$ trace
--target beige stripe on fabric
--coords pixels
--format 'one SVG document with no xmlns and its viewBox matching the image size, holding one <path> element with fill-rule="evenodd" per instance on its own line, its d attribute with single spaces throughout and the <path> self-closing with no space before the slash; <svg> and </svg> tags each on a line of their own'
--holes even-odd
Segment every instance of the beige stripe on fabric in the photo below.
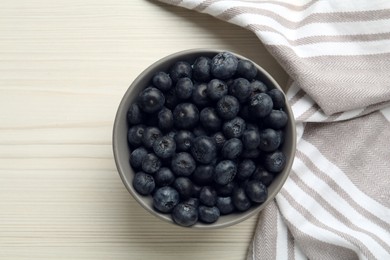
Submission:
<svg viewBox="0 0 390 260">
<path fill-rule="evenodd" d="M 307 58 L 301 58 L 296 55 L 293 50 L 285 46 L 266 45 L 267 49 L 269 50 L 292 78 L 296 80 L 299 85 L 321 108 L 328 115 L 336 113 L 365 107 L 390 100 L 390 76 L 389 72 L 390 64 L 390 53 L 374 55 L 334 56 L 326 56 Z"/>
<path fill-rule="evenodd" d="M 376 41 L 390 39 L 390 32 L 384 33 L 358 34 L 344 35 L 329 35 L 311 36 L 300 38 L 295 40 L 287 39 L 284 34 L 277 30 L 269 26 L 264 25 L 260 24 L 250 24 L 244 27 L 256 33 L 263 32 L 273 32 L 278 34 L 284 37 L 288 43 L 292 46 L 297 46 L 311 44 L 326 42 L 357 42 L 372 41 Z"/>
<path fill-rule="evenodd" d="M 304 5 L 300 5 L 290 4 L 285 2 L 271 1 L 262 1 L 260 2 L 255 0 L 253 1 L 244 1 L 246 2 L 260 4 L 258 5 L 266 4 L 270 4 L 275 5 L 282 6 L 291 10 L 296 11 L 302 11 L 310 7 L 317 2 L 319 0 L 315 0 L 311 1 Z M 207 0 L 205 1 L 204 1 L 194 8 L 194 10 L 201 12 L 205 10 L 207 8 L 212 4 L 218 2 L 227 1 L 225 0 Z"/>
<path fill-rule="evenodd" d="M 316 104 L 315 104 L 312 106 L 297 118 L 296 119 L 297 121 L 304 122 L 309 118 L 315 113 L 321 110 L 319 106 Z"/>
<path fill-rule="evenodd" d="M 363 229 L 357 225 L 357 223 L 354 223 L 349 219 L 341 212 L 336 209 L 325 199 L 312 187 L 310 187 L 304 183 L 304 181 L 299 178 L 296 174 L 291 174 L 291 178 L 297 186 L 301 188 L 306 194 L 312 198 L 319 204 L 331 215 L 351 230 L 364 233 L 372 238 L 386 250 L 390 253 L 390 245 L 386 244 L 386 242 L 380 237 L 374 233 Z M 301 158 L 302 154 L 298 151 L 297 157 Z"/>
<path fill-rule="evenodd" d="M 376 215 L 365 209 L 363 205 L 358 204 L 344 189 L 342 183 L 337 183 L 332 179 L 324 173 L 316 166 L 314 162 L 303 153 L 297 150 L 296 153 L 297 158 L 302 160 L 306 167 L 308 167 L 311 171 L 317 178 L 321 179 L 331 187 L 333 191 L 337 193 L 341 197 L 353 208 L 360 214 L 364 216 L 365 218 L 370 219 L 374 223 L 385 230 L 390 230 L 390 225 L 376 216 Z M 333 147 L 333 143 L 326 142 L 327 144 L 331 144 Z M 312 124 L 308 124 L 305 126 L 307 127 Z M 314 124 L 320 124 L 318 123 L 311 123 Z M 337 134 L 334 135 L 338 136 Z M 306 127 L 305 129 L 306 132 Z M 305 138 L 305 133 L 304 136 Z"/>
<path fill-rule="evenodd" d="M 184 1 L 182 0 L 158 0 L 161 2 L 168 3 L 166 4 L 178 5 L 182 2 Z"/>
<path fill-rule="evenodd" d="M 348 248 L 318 240 L 315 236 L 317 234 L 308 234 L 301 231 L 299 227 L 296 226 L 286 218 L 284 220 L 295 239 L 295 243 L 301 245 L 302 252 L 310 259 L 358 259 L 356 252 Z M 295 202 L 287 192 L 283 190 L 281 192 L 282 195 L 289 203 L 291 205 L 300 212 L 306 213 L 301 209 L 300 204 Z M 316 221 L 311 218 L 309 221 L 317 226 L 321 226 L 321 224 L 317 225 Z M 309 216 L 310 218 L 310 214 L 308 211 Z M 371 257 L 373 255 L 370 253 Z"/>
<path fill-rule="evenodd" d="M 249 14 L 262 15 L 271 18 L 276 21 L 280 24 L 287 28 L 292 29 L 297 29 L 301 27 L 309 24 L 318 23 L 336 23 L 349 22 L 366 21 L 370 21 L 386 19 L 390 19 L 390 10 L 385 9 L 383 10 L 363 11 L 355 12 L 343 12 L 321 13 L 314 13 L 308 16 L 297 22 L 291 21 L 285 18 L 280 14 L 275 13 L 275 12 L 263 9 L 259 5 L 259 7 L 236 6 L 226 10 L 217 16 L 216 17 L 223 20 L 228 21 L 239 15 L 244 14 Z"/>
<path fill-rule="evenodd" d="M 369 196 L 375 199 L 380 203 L 390 209 L 390 149 L 389 145 L 390 135 L 390 124 L 381 113 L 376 112 L 371 114 L 354 119 L 337 123 L 320 124 L 314 125 L 309 123 L 306 127 L 304 135 L 306 140 L 318 148 L 329 160 L 333 162 L 348 175 L 351 181 L 362 191 Z"/>
<path fill-rule="evenodd" d="M 307 94 L 305 93 L 301 88 L 294 96 L 289 99 L 289 103 L 291 107 L 292 106 Z"/>
<path fill-rule="evenodd" d="M 253 240 L 252 248 L 253 252 L 249 249 L 248 259 L 254 259 L 253 256 L 254 255 L 258 257 L 265 257 L 262 259 L 276 259 L 276 253 L 277 235 L 278 233 L 276 229 L 277 225 L 277 219 L 278 209 L 275 201 L 273 201 L 267 205 L 267 207 L 260 212 L 257 226 L 255 232 Z"/>
<path fill-rule="evenodd" d="M 287 230 L 287 242 L 288 250 L 287 255 L 288 253 L 288 259 L 290 260 L 294 260 L 295 258 L 294 246 L 295 242 L 294 243 L 294 238 L 289 230 Z"/>
</svg>

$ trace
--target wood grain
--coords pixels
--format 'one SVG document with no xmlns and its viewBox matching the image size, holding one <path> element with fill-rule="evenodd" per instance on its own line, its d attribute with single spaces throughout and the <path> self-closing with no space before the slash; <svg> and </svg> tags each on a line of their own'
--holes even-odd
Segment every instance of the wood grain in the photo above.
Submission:
<svg viewBox="0 0 390 260">
<path fill-rule="evenodd" d="M 248 31 L 205 15 L 152 1 L 135 0 L 129 1 L 122 0 L 82 1 L 69 0 L 53 1 L 46 0 L 20 1 L 3 0 L 0 7 L 0 259 L 234 259 L 244 259 L 253 233 L 257 218 L 253 218 L 233 227 L 209 231 L 183 229 L 160 221 L 142 209 L 128 193 L 121 181 L 115 167 L 111 145 L 112 126 L 115 113 L 124 92 L 139 73 L 157 59 L 179 50 L 193 48 L 212 48 L 232 50 L 250 58 L 264 67 L 285 87 L 287 76 L 254 35 Z"/>
</svg>

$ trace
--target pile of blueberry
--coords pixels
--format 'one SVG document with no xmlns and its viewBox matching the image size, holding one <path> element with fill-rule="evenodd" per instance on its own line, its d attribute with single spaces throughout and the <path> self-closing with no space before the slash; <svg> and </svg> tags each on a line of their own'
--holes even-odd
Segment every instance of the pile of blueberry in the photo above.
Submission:
<svg viewBox="0 0 390 260">
<path fill-rule="evenodd" d="M 222 215 L 249 210 L 251 206 L 263 203 L 268 197 L 267 189 L 276 175 L 284 169 L 286 162 L 286 157 L 280 149 L 284 139 L 284 129 L 288 121 L 288 116 L 284 110 L 285 100 L 283 93 L 275 88 L 270 89 L 261 81 L 256 78 L 258 71 L 252 62 L 239 58 L 228 52 L 222 52 L 210 58 L 202 56 L 197 58 L 193 64 L 186 61 L 175 62 L 168 71 L 157 72 L 151 79 L 150 84 L 139 95 L 135 103 L 130 106 L 127 116 L 128 124 L 128 143 L 131 151 L 130 164 L 136 173 L 133 180 L 133 187 L 140 195 L 153 195 L 153 206 L 160 213 L 170 213 L 174 222 L 182 226 L 190 226 L 200 221 L 204 223 L 214 223 Z"/>
</svg>

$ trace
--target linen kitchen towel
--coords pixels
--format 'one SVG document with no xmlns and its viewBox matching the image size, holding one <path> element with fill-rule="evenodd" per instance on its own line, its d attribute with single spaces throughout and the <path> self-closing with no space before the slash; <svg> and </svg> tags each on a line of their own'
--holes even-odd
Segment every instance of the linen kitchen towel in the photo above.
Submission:
<svg viewBox="0 0 390 260">
<path fill-rule="evenodd" d="M 296 156 L 290 176 L 275 200 L 260 213 L 258 224 L 246 259 L 390 259 L 390 0 L 370 0 L 340 1 L 333 0 L 303 1 L 183 0 L 159 0 L 167 3 L 209 14 L 217 18 L 243 27 L 254 32 L 261 41 L 291 77 L 291 85 L 287 93 L 287 98 L 293 109 L 297 125 L 298 139 Z"/>
</svg>

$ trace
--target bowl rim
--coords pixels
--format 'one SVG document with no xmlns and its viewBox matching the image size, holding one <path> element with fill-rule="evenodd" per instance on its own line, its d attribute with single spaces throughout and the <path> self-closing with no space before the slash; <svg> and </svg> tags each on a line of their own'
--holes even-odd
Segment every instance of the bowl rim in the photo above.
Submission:
<svg viewBox="0 0 390 260">
<path fill-rule="evenodd" d="M 193 48 L 175 52 L 165 56 L 155 61 L 144 69 L 133 81 L 126 90 L 121 100 L 117 109 L 113 125 L 112 140 L 112 146 L 114 158 L 117 170 L 122 181 L 128 191 L 137 202 L 146 210 L 154 216 L 164 221 L 172 224 L 176 226 L 188 229 L 214 229 L 228 227 L 240 223 L 249 218 L 257 214 L 267 206 L 272 201 L 282 188 L 290 174 L 296 151 L 296 124 L 294 114 L 284 91 L 270 74 L 261 66 L 252 60 L 246 57 L 229 50 L 224 49 L 202 48 Z M 171 218 L 163 217 L 167 215 L 160 213 L 152 209 L 133 188 L 131 183 L 126 179 L 122 165 L 122 163 L 119 159 L 119 141 L 118 134 L 120 121 L 120 117 L 124 111 L 127 112 L 128 108 L 125 103 L 132 93 L 132 88 L 140 82 L 144 76 L 157 69 L 164 62 L 188 55 L 193 55 L 199 53 L 199 57 L 203 53 L 219 53 L 222 52 L 227 52 L 231 53 L 240 59 L 244 59 L 252 62 L 262 75 L 263 74 L 272 84 L 272 85 L 282 91 L 286 100 L 286 106 L 284 108 L 289 116 L 288 124 L 290 124 L 291 132 L 291 155 L 288 159 L 283 172 L 287 170 L 276 185 L 273 190 L 272 194 L 268 194 L 269 198 L 265 202 L 255 207 L 252 211 L 239 213 L 234 219 L 221 223 L 216 222 L 211 224 L 198 224 L 188 227 L 183 227 L 174 223 L 174 222 Z"/>
</svg>

